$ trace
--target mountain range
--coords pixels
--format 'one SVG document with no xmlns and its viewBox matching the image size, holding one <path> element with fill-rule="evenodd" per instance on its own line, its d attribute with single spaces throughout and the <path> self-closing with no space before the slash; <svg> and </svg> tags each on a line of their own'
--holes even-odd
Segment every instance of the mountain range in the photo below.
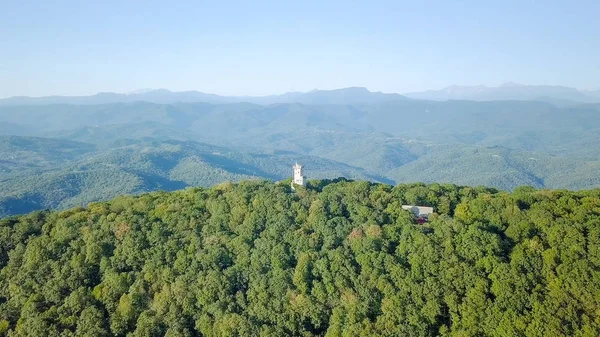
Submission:
<svg viewBox="0 0 600 337">
<path fill-rule="evenodd" d="M 48 208 L 65 208 L 99 200 L 106 200 L 121 194 L 135 194 L 155 190 L 173 190 L 193 186 L 210 186 L 221 182 L 248 179 L 282 180 L 289 176 L 292 164 L 297 161 L 305 165 L 309 179 L 343 177 L 389 183 L 433 182 L 466 185 L 485 185 L 510 191 L 524 184 L 540 188 L 584 189 L 600 187 L 600 104 L 571 102 L 567 104 L 530 100 L 449 100 L 445 101 L 413 99 L 395 94 L 374 93 L 362 88 L 348 88 L 338 90 L 288 94 L 268 98 L 274 101 L 297 100 L 270 104 L 230 101 L 217 103 L 197 102 L 157 103 L 136 100 L 142 96 L 149 100 L 162 96 L 165 101 L 182 94 L 163 91 L 113 96 L 136 101 L 95 104 L 93 100 L 112 95 L 80 97 L 68 104 L 55 97 L 52 104 L 41 98 L 30 104 L 0 104 L 0 217 Z M 20 103 L 14 99 L 2 102 Z M 225 99 L 219 95 L 210 99 Z"/>
<path fill-rule="evenodd" d="M 442 89 L 408 93 L 404 94 L 407 97 L 415 99 L 434 100 L 442 101 L 449 100 L 465 100 L 486 101 L 509 100 L 524 100 L 545 101 L 557 104 L 572 104 L 577 102 L 590 103 L 595 103 L 600 102 L 600 90 L 594 91 L 588 91 L 562 86 L 532 85 L 525 85 L 514 83 L 507 83 L 497 87 L 479 86 L 450 86 Z"/>
<path fill-rule="evenodd" d="M 223 96 L 193 91 L 173 92 L 165 89 L 149 90 L 127 94 L 113 93 L 100 93 L 89 96 L 60 96 L 32 97 L 22 96 L 0 99 L 0 105 L 34 105 L 57 104 L 72 104 L 85 105 L 134 102 L 141 101 L 160 104 L 166 104 L 182 102 L 200 102 L 216 104 L 237 103 L 244 102 L 265 105 L 283 103 L 322 104 L 369 104 L 406 99 L 406 97 L 393 93 L 388 94 L 379 92 L 372 92 L 362 87 L 351 87 L 334 90 L 314 90 L 306 93 L 298 92 L 289 92 L 281 95 L 259 96 Z"/>
<path fill-rule="evenodd" d="M 444 101 L 449 100 L 467 100 L 482 101 L 515 100 L 542 101 L 564 106 L 579 103 L 600 103 L 600 90 L 580 90 L 564 86 L 524 85 L 513 83 L 507 83 L 497 87 L 479 86 L 460 86 L 456 85 L 437 90 L 406 93 L 402 95 L 395 93 L 372 92 L 363 87 L 353 87 L 331 90 L 314 90 L 307 92 L 290 92 L 278 95 L 260 96 L 225 96 L 193 91 L 174 92 L 164 89 L 135 91 L 128 94 L 106 92 L 88 96 L 57 96 L 35 97 L 19 96 L 0 99 L 0 106 L 23 105 L 70 104 L 81 105 L 108 104 L 113 103 L 128 103 L 140 101 L 161 104 L 201 102 L 215 104 L 240 103 L 250 103 L 264 105 L 288 103 L 313 104 L 335 104 L 342 105 L 365 104 L 372 104 L 411 99 Z"/>
</svg>

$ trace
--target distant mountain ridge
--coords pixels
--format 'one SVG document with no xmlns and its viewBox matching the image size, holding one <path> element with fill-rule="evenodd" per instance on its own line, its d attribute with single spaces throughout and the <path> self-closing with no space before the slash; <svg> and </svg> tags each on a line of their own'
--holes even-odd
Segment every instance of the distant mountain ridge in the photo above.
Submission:
<svg viewBox="0 0 600 337">
<path fill-rule="evenodd" d="M 166 89 L 148 90 L 143 90 L 126 94 L 106 92 L 88 96 L 57 96 L 35 97 L 19 96 L 0 99 L 0 106 L 30 105 L 66 104 L 88 105 L 118 103 L 128 103 L 141 101 L 159 104 L 186 103 L 202 102 L 215 104 L 238 103 L 244 102 L 265 105 L 284 103 L 319 104 L 339 104 L 343 105 L 358 104 L 373 104 L 399 100 L 406 100 L 407 98 L 399 94 L 391 93 L 372 92 L 363 87 L 350 87 L 333 90 L 313 90 L 305 93 L 301 92 L 290 92 L 279 95 L 259 96 L 224 96 L 193 91 L 174 92 Z"/>
<path fill-rule="evenodd" d="M 484 101 L 507 100 L 533 100 L 550 102 L 554 104 L 577 103 L 596 103 L 600 102 L 600 90 L 596 91 L 581 91 L 574 88 L 562 86 L 532 85 L 525 85 L 514 83 L 506 83 L 497 87 L 490 87 L 481 85 L 477 86 L 460 86 L 456 85 L 437 90 L 430 90 L 419 92 L 406 93 L 404 96 L 415 99 L 443 101 L 448 100 L 465 100 Z"/>
<path fill-rule="evenodd" d="M 595 97 L 600 98 L 600 89 L 596 90 L 589 90 L 583 91 L 586 95 Z"/>
<path fill-rule="evenodd" d="M 257 96 L 228 96 L 205 93 L 197 91 L 186 91 L 176 92 L 165 89 L 146 89 L 123 93 L 102 92 L 94 95 L 84 96 L 54 96 L 38 97 L 18 96 L 0 99 L 0 106 L 61 104 L 90 105 L 119 103 L 146 102 L 160 104 L 187 103 L 206 103 L 217 104 L 250 103 L 262 105 L 296 103 L 314 105 L 330 104 L 343 105 L 379 104 L 388 102 L 414 99 L 440 101 L 455 100 L 490 101 L 517 100 L 522 101 L 539 101 L 546 102 L 559 106 L 567 106 L 579 103 L 600 103 L 600 90 L 579 90 L 575 88 L 560 86 L 534 85 L 524 85 L 510 82 L 497 87 L 491 87 L 482 85 L 474 86 L 466 86 L 454 85 L 442 89 L 408 93 L 404 94 L 375 92 L 363 87 L 352 87 L 330 90 L 314 90 L 306 92 L 289 92 L 277 95 Z"/>
</svg>

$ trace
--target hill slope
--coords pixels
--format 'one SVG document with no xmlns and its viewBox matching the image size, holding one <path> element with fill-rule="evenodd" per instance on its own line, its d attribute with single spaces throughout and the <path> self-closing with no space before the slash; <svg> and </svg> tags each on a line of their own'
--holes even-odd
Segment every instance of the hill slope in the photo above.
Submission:
<svg viewBox="0 0 600 337">
<path fill-rule="evenodd" d="M 521 189 L 512 193 L 498 192 L 493 189 L 421 184 L 392 186 L 342 180 L 337 182 L 312 181 L 310 187 L 291 194 L 286 183 L 244 182 L 168 193 L 160 192 L 128 197 L 61 212 L 41 212 L 0 220 L 0 333 L 15 336 L 432 336 L 440 335 L 483 336 L 552 336 L 599 335 L 600 277 L 600 190 L 579 192 Z M 411 213 L 401 210 L 402 203 L 434 206 L 436 212 L 427 223 L 419 226 Z"/>
<path fill-rule="evenodd" d="M 292 163 L 297 160 L 309 166 L 307 173 L 314 178 L 329 178 L 344 176 L 351 178 L 385 182 L 392 182 L 388 179 L 356 167 L 318 157 L 292 153 L 278 153 L 266 154 L 241 152 L 228 148 L 193 142 L 144 140 L 131 140 L 113 143 L 98 150 L 92 145 L 53 139 L 22 137 L 0 138 L 0 155 L 6 151 L 6 160 L 0 162 L 0 176 L 0 217 L 9 215 L 26 213 L 35 210 L 50 208 L 62 209 L 95 201 L 106 200 L 121 194 L 134 194 L 158 190 L 175 190 L 190 186 L 209 186 L 226 181 L 238 181 L 244 179 L 263 179 L 280 180 L 288 177 Z"/>
</svg>

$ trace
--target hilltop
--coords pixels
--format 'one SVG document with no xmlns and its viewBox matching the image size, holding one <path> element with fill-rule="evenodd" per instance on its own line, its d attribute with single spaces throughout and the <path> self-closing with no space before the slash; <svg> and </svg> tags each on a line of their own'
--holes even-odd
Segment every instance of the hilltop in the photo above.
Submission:
<svg viewBox="0 0 600 337">
<path fill-rule="evenodd" d="M 546 336 L 600 335 L 600 325 L 596 318 L 600 300 L 600 252 L 600 190 L 574 192 L 520 188 L 509 194 L 492 189 L 433 184 L 388 185 L 341 179 L 333 181 L 310 181 L 306 189 L 298 187 L 296 193 L 290 193 L 289 184 L 251 181 L 200 188 L 126 196 L 60 212 L 38 212 L 0 220 L 0 334 L 19 336 L 369 336 L 503 335 Z M 433 206 L 435 212 L 425 224 L 419 224 L 411 213 L 400 208 L 404 204 Z"/>
</svg>

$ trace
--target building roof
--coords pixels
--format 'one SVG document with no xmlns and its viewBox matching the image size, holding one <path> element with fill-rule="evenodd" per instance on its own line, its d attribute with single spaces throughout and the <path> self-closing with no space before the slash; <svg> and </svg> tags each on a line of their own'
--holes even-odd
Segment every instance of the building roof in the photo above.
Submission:
<svg viewBox="0 0 600 337">
<path fill-rule="evenodd" d="M 405 210 L 411 211 L 416 216 L 420 217 L 422 216 L 426 217 L 429 215 L 434 213 L 434 211 L 433 207 L 425 206 L 406 205 L 402 205 L 402 209 Z"/>
</svg>

